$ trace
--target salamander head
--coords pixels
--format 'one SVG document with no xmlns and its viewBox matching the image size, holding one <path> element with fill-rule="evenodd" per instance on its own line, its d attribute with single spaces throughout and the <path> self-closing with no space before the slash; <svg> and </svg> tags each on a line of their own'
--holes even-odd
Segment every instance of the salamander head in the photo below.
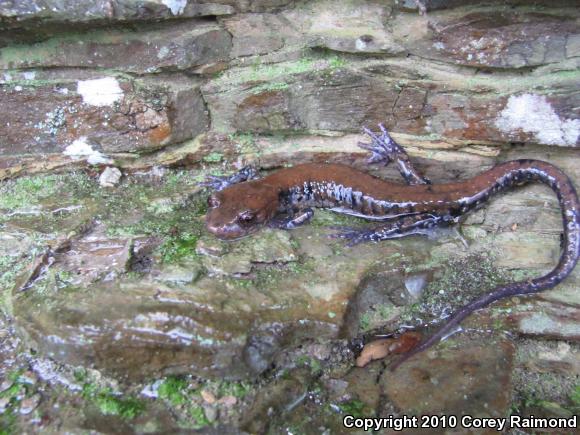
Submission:
<svg viewBox="0 0 580 435">
<path fill-rule="evenodd" d="M 230 186 L 222 191 L 214 192 L 208 199 L 209 210 L 206 216 L 206 228 L 220 239 L 233 240 L 245 236 L 257 230 L 270 220 L 277 213 L 279 202 L 279 196 L 277 188 L 259 181 L 250 181 Z"/>
</svg>

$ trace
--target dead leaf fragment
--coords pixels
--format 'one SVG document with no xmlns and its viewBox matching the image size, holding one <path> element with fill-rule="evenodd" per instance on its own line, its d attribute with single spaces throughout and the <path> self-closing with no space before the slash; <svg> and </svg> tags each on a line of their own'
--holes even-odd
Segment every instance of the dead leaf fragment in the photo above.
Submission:
<svg viewBox="0 0 580 435">
<path fill-rule="evenodd" d="M 201 395 L 204 401 L 209 404 L 213 404 L 216 402 L 216 398 L 214 394 L 210 391 L 204 389 L 204 390 L 201 391 Z"/>
<path fill-rule="evenodd" d="M 372 361 L 384 358 L 389 355 L 406 353 L 417 345 L 421 339 L 421 335 L 417 332 L 407 332 L 396 338 L 378 339 L 370 342 L 365 345 L 359 356 L 356 360 L 356 367 L 363 367 Z"/>
</svg>

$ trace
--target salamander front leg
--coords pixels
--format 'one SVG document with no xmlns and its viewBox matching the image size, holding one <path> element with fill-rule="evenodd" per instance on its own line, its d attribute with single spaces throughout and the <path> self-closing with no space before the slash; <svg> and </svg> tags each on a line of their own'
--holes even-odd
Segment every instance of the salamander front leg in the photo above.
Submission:
<svg viewBox="0 0 580 435">
<path fill-rule="evenodd" d="M 417 184 L 430 184 L 430 181 L 419 172 L 412 164 L 405 150 L 397 143 L 391 137 L 383 124 L 379 124 L 382 134 L 380 137 L 364 126 L 363 131 L 370 136 L 372 143 L 370 144 L 359 142 L 359 147 L 371 151 L 371 156 L 367 162 L 372 163 L 383 161 L 387 164 L 391 161 L 395 161 L 402 176 L 408 184 L 412 185 Z"/>
<path fill-rule="evenodd" d="M 252 180 L 260 178 L 257 169 L 251 166 L 246 166 L 234 174 L 227 176 L 208 176 L 204 182 L 199 184 L 204 187 L 208 187 L 213 190 L 220 191 L 234 184 L 240 183 L 245 181 Z"/>
<path fill-rule="evenodd" d="M 332 235 L 333 238 L 340 238 L 348 240 L 347 246 L 353 246 L 363 242 L 375 242 L 418 234 L 428 235 L 435 227 L 452 225 L 455 222 L 451 216 L 443 216 L 427 213 L 421 213 L 419 214 L 406 216 L 388 224 L 369 229 L 359 230 L 353 230 L 349 229 L 340 231 L 336 234 Z"/>
<path fill-rule="evenodd" d="M 311 208 L 300 209 L 298 213 L 291 212 L 287 217 L 279 218 L 275 218 L 269 222 L 269 226 L 274 228 L 285 229 L 289 230 L 294 229 L 307 223 L 313 218 L 314 212 Z"/>
</svg>

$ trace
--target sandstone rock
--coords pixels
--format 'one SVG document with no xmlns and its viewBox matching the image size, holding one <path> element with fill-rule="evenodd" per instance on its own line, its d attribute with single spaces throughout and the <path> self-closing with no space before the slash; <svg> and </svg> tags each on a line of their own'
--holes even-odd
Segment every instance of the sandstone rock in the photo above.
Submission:
<svg viewBox="0 0 580 435">
<path fill-rule="evenodd" d="M 256 265 L 265 264 L 283 264 L 297 261 L 297 256 L 293 249 L 290 237 L 286 232 L 264 230 L 258 239 L 245 239 L 230 250 L 226 250 L 224 246 L 227 242 L 222 242 L 214 238 L 203 240 L 196 252 L 207 255 L 201 260 L 210 273 L 216 275 L 241 275 L 250 273 Z"/>
<path fill-rule="evenodd" d="M 426 11 L 431 11 L 435 10 L 452 8 L 481 3 L 480 0 L 420 0 L 423 7 L 424 5 Z M 397 6 L 403 10 L 415 11 L 420 9 L 416 0 L 402 0 L 397 2 Z M 552 6 L 556 5 L 560 6 L 573 5 L 575 0 L 541 0 L 536 2 L 538 4 L 544 4 L 548 6 Z M 494 3 L 508 4 L 516 6 L 517 5 L 525 4 L 526 0 L 490 0 L 485 3 L 493 4 Z"/>
<path fill-rule="evenodd" d="M 180 80 L 146 79 L 142 81 L 130 81 L 109 76 L 99 76 L 87 80 L 61 81 L 45 84 L 29 83 L 4 85 L 0 89 L 0 103 L 5 109 L 5 121 L 0 128 L 2 139 L 0 143 L 0 154 L 9 155 L 45 152 L 63 152 L 67 146 L 80 139 L 96 145 L 105 152 L 142 151 L 160 148 L 171 142 L 179 142 L 190 139 L 205 130 L 208 121 L 203 103 L 195 82 Z"/>
<path fill-rule="evenodd" d="M 27 236 L 25 232 L 17 231 L 11 232 L 5 231 L 0 234 L 0 256 L 7 257 L 12 257 L 16 258 L 28 252 L 32 245 L 32 241 L 29 236 Z"/>
<path fill-rule="evenodd" d="M 346 53 L 369 54 L 381 54 L 394 55 L 401 54 L 404 50 L 401 46 L 394 42 L 390 30 L 383 24 L 390 19 L 391 8 L 390 4 L 379 4 L 372 2 L 361 2 L 345 4 L 340 8 L 336 8 L 336 4 L 331 1 L 322 1 L 303 5 L 290 10 L 285 11 L 281 14 L 297 28 L 308 46 Z"/>
<path fill-rule="evenodd" d="M 55 361 L 92 367 L 124 377 L 140 378 L 170 374 L 237 377 L 256 376 L 271 368 L 275 385 L 256 391 L 257 400 L 243 420 L 250 432 L 342 433 L 341 414 L 354 408 L 366 416 L 400 413 L 508 415 L 513 351 L 508 341 L 464 333 L 410 360 L 392 375 L 381 362 L 370 363 L 364 370 L 351 370 L 353 355 L 328 344 L 339 335 L 354 335 L 369 326 L 400 326 L 397 316 L 447 260 L 480 251 L 495 253 L 500 266 L 515 270 L 514 279 L 540 275 L 554 266 L 560 249 L 561 218 L 554 193 L 544 187 L 523 188 L 494 199 L 463 223 L 470 245 L 414 238 L 350 248 L 328 238 L 329 226 L 351 222 L 317 210 L 312 224 L 289 233 L 267 229 L 239 242 L 221 243 L 203 233 L 200 215 L 191 216 L 164 186 L 169 179 L 188 201 L 200 190 L 191 181 L 250 162 L 266 170 L 304 162 L 339 162 L 385 178 L 402 181 L 395 168 L 366 164 L 366 153 L 357 147 L 360 126 L 385 122 L 416 163 L 435 183 L 467 179 L 503 160 L 534 157 L 555 163 L 580 184 L 577 150 L 580 134 L 578 80 L 580 41 L 576 0 L 466 0 L 423 0 L 424 10 L 411 0 L 357 2 L 269 0 L 116 0 L 108 1 L 0 1 L 0 98 L 4 123 L 0 125 L 0 180 L 32 172 L 84 168 L 92 175 L 71 191 L 57 182 L 53 193 L 4 209 L 0 222 L 0 281 L 12 287 L 11 268 L 30 262 L 14 292 L 3 291 L 24 348 Z M 514 298 L 496 304 L 462 323 L 466 331 L 504 328 L 530 338 L 519 342 L 547 343 L 545 348 L 534 346 L 520 364 L 533 383 L 540 371 L 565 378 L 579 371 L 577 350 L 563 341 L 578 341 L 580 267 L 562 285 L 531 298 Z M 87 430 L 106 432 L 115 421 L 106 416 L 96 425 L 45 420 L 65 408 L 43 391 L 23 406 L 31 423 L 22 432 L 40 431 L 49 423 L 71 432 Z M 116 217 L 114 197 L 129 185 L 140 198 L 143 179 L 130 177 L 157 165 L 203 166 L 203 172 L 178 176 L 172 171 L 154 176 L 158 195 L 143 194 L 145 204 Z M 203 409 L 219 433 L 231 413 L 243 412 L 247 399 L 204 395 L 210 404 Z M 145 418 L 119 427 L 140 432 L 172 432 L 155 410 Z M 128 178 L 114 190 L 97 189 L 95 177 L 108 165 L 120 168 Z M 536 395 L 546 399 L 537 407 L 544 414 L 568 416 L 555 396 Z M 449 299 L 452 286 L 473 290 L 471 283 L 451 274 L 441 297 Z M 184 257 L 171 264 L 166 250 L 177 246 Z M 82 385 L 59 380 L 58 384 L 79 391 Z M 538 339 L 561 340 L 557 347 Z M 0 338 L 14 335 L 5 328 Z M 343 366 L 333 366 L 338 354 Z M 188 244 L 178 245 L 184 233 Z M 138 236 L 141 227 L 150 237 Z M 327 399 L 324 385 L 333 390 Z"/>
<path fill-rule="evenodd" d="M 330 135 L 326 136 L 314 135 L 287 136 L 251 135 L 249 140 L 245 135 L 233 135 L 228 138 L 224 135 L 209 134 L 200 138 L 200 148 L 217 149 L 229 158 L 235 158 L 240 153 L 244 162 L 254 164 L 266 169 L 278 168 L 289 161 L 295 164 L 312 162 L 323 163 L 337 163 L 344 164 L 385 179 L 389 179 L 401 183 L 401 177 L 394 165 L 373 165 L 368 163 L 368 152 L 359 147 L 356 143 L 368 141 L 368 137 L 362 134 Z M 446 141 L 423 138 L 403 134 L 393 133 L 393 137 L 406 149 L 416 166 L 429 178 L 438 182 L 450 182 L 472 177 L 493 166 L 500 149 L 475 145 L 470 141 L 462 141 L 454 140 Z M 196 147 L 196 155 L 201 151 Z"/>
<path fill-rule="evenodd" d="M 20 45 L 0 49 L 0 69 L 51 68 L 106 68 L 141 74 L 168 71 L 192 70 L 203 65 L 228 60 L 231 43 L 231 36 L 217 25 L 196 21 L 185 21 L 166 25 L 150 25 L 145 28 L 134 31 L 120 30 L 101 30 L 75 35 L 58 36 L 33 45 Z"/>
<path fill-rule="evenodd" d="M 466 8 L 442 12 L 433 12 L 424 17 L 407 17 L 408 21 L 402 22 L 393 30 L 411 51 L 427 57 L 474 67 L 495 68 L 526 68 L 564 61 L 571 58 L 567 46 L 577 38 L 578 32 L 574 23 L 578 11 L 573 8 L 566 9 L 563 3 L 561 9 L 547 9 L 531 12 L 523 8 L 502 8 L 494 7 L 474 9 Z M 452 2 L 438 2 L 447 4 L 441 6 L 453 6 Z M 428 2 L 424 6 L 438 6 Z"/>
<path fill-rule="evenodd" d="M 284 7 L 290 7 L 296 0 L 220 0 L 220 3 L 223 3 L 231 5 L 241 12 L 266 12 L 275 11 L 283 8 Z"/>
<path fill-rule="evenodd" d="M 563 282 L 555 288 L 542 293 L 542 299 L 546 301 L 561 304 L 567 304 L 576 307 L 580 307 L 580 296 L 577 291 L 580 284 L 580 270 L 575 269 L 564 282 Z"/>
<path fill-rule="evenodd" d="M 383 54 L 396 55 L 405 52 L 404 48 L 393 42 L 391 37 L 384 35 L 360 34 L 360 31 L 350 36 L 346 36 L 343 32 L 336 35 L 331 32 L 324 34 L 320 34 L 315 36 L 310 39 L 309 46 L 317 48 L 324 48 L 335 51 L 350 53 L 379 54 Z"/>
<path fill-rule="evenodd" d="M 510 87 L 489 77 L 476 80 L 478 85 L 486 88 L 486 95 L 473 98 L 465 95 L 465 83 L 446 85 L 439 89 L 429 81 L 397 82 L 382 77 L 383 72 L 366 72 L 351 67 L 337 68 L 331 62 L 304 60 L 255 69 L 241 68 L 232 70 L 219 79 L 203 87 L 203 93 L 212 114 L 214 130 L 220 132 L 248 131 L 262 133 L 302 131 L 356 131 L 363 125 L 375 125 L 382 121 L 389 129 L 417 135 L 431 135 L 448 140 L 474 141 L 478 143 L 524 141 L 552 145 L 573 146 L 580 142 L 580 122 L 574 112 L 578 97 L 573 91 L 575 85 L 571 79 L 566 79 L 559 84 L 562 90 L 560 94 L 547 96 L 541 91 L 517 95 L 519 86 Z M 508 93 L 509 97 L 499 97 L 492 91 Z M 559 83 L 560 78 L 555 77 L 549 79 Z M 533 115 L 523 116 L 530 111 Z"/>
<path fill-rule="evenodd" d="M 419 32 L 409 33 L 405 46 L 415 53 L 432 58 L 474 67 L 495 68 L 526 68 L 564 61 L 570 57 L 566 47 L 579 35 L 574 17 L 577 11 L 570 9 L 565 12 L 555 9 L 555 13 L 545 14 L 515 9 L 502 9 L 497 7 L 427 14 L 423 23 L 429 25 L 433 31 L 425 33 Z M 395 32 L 401 34 L 408 32 L 403 23 Z"/>
<path fill-rule="evenodd" d="M 485 230 L 492 231 L 499 230 L 516 232 L 516 238 L 519 231 L 532 231 L 539 235 L 554 234 L 561 232 L 561 217 L 556 195 L 547 186 L 531 185 L 521 189 L 515 190 L 495 198 L 479 211 L 467 217 L 466 223 L 476 223 L 482 225 Z"/>
<path fill-rule="evenodd" d="M 559 235 L 539 235 L 533 232 L 515 231 L 517 232 L 506 232 L 500 233 L 492 237 L 491 244 L 497 251 L 498 255 L 497 264 L 500 267 L 515 269 L 539 269 L 555 266 L 559 257 L 560 251 L 560 245 Z"/>
<path fill-rule="evenodd" d="M 250 331 L 242 353 L 243 360 L 255 375 L 263 373 L 274 364 L 279 367 L 296 367 L 296 361 L 292 359 L 288 362 L 286 351 L 296 346 L 306 347 L 305 351 L 311 355 L 316 352 L 308 352 L 308 346 L 304 346 L 305 342 L 312 337 L 331 339 L 335 337 L 338 330 L 337 325 L 329 322 L 322 322 L 300 321 L 296 322 L 279 322 L 263 323 Z M 329 349 L 325 349 L 318 353 L 324 353 Z"/>
<path fill-rule="evenodd" d="M 244 15 L 237 15 L 232 18 L 224 20 L 224 24 L 233 37 L 232 41 L 233 45 L 231 55 L 234 58 L 253 55 L 270 53 L 283 48 L 288 38 L 297 39 L 296 29 L 291 28 L 292 24 L 276 14 L 246 14 Z"/>
<path fill-rule="evenodd" d="M 426 413 L 440 413 L 450 415 L 483 415 L 494 417 L 503 417 L 510 406 L 510 392 L 511 372 L 513 364 L 514 348 L 510 341 L 504 340 L 497 342 L 485 339 L 485 345 L 462 339 L 459 344 L 447 349 L 435 349 L 420 354 L 407 361 L 394 372 L 385 371 L 381 378 L 381 387 L 398 409 L 407 414 L 420 415 Z"/>
<path fill-rule="evenodd" d="M 522 351 L 529 350 L 523 363 L 525 369 L 535 372 L 555 372 L 566 376 L 575 375 L 580 375 L 580 358 L 579 351 L 572 347 L 567 343 L 563 341 L 558 341 L 555 345 L 546 343 L 538 342 L 524 344 Z"/>
<path fill-rule="evenodd" d="M 393 372 L 384 368 L 384 363 L 378 362 L 370 363 L 366 367 L 352 369 L 344 379 L 349 383 L 345 393 L 350 397 L 364 403 L 367 415 L 375 411 L 379 415 L 390 415 L 395 409 L 410 416 L 432 415 L 436 413 L 459 416 L 470 415 L 502 417 L 509 410 L 511 389 L 511 378 L 514 359 L 514 348 L 511 342 L 502 339 L 498 342 L 485 337 L 483 344 L 475 344 L 470 338 L 461 338 L 442 350 L 443 345 L 429 351 L 421 353 L 406 362 Z"/>
<path fill-rule="evenodd" d="M 245 413 L 242 425 L 243 430 L 249 433 L 266 433 L 275 428 L 276 422 L 271 418 L 260 418 L 261 415 L 273 415 L 277 416 L 284 413 L 289 404 L 300 405 L 308 390 L 309 385 L 312 380 L 312 376 L 303 369 L 301 370 L 294 370 L 286 377 L 277 379 L 260 392 L 254 400 L 249 410 Z"/>
<path fill-rule="evenodd" d="M 94 228 L 91 232 L 70 243 L 70 250 L 56 255 L 55 260 L 61 270 L 71 276 L 69 284 L 85 287 L 94 282 L 102 279 L 111 280 L 126 272 L 131 252 L 132 240 L 121 238 L 111 238 L 104 235 L 105 230 L 102 226 Z"/>
<path fill-rule="evenodd" d="M 178 17 L 182 18 L 202 16 L 210 16 L 231 14 L 235 10 L 225 1 L 203 2 L 188 0 L 173 2 L 166 0 L 143 0 L 138 2 L 123 0 L 106 1 L 102 0 L 94 1 L 76 1 L 72 3 L 60 0 L 35 0 L 26 2 L 3 2 L 0 6 L 0 19 L 3 26 L 15 23 L 32 25 L 33 22 L 69 22 L 140 21 Z"/>
<path fill-rule="evenodd" d="M 573 94 L 564 94 L 554 98 L 537 93 L 518 95 L 512 95 L 507 98 L 490 97 L 468 98 L 458 95 L 448 96 L 434 92 L 429 95 L 426 105 L 430 112 L 430 117 L 426 121 L 428 131 L 438 133 L 450 138 L 511 142 L 531 142 L 550 145 L 573 146 L 578 144 L 580 139 L 580 122 L 573 113 L 569 104 L 578 97 Z M 522 113 L 531 111 L 532 115 L 524 120 Z"/>
<path fill-rule="evenodd" d="M 576 306 L 572 306 L 551 302 L 537 300 L 515 305 L 513 311 L 509 316 L 509 321 L 514 326 L 516 331 L 523 335 L 536 337 L 576 341 L 580 340 L 580 309 Z"/>
<path fill-rule="evenodd" d="M 170 284 L 189 284 L 195 281 L 201 275 L 201 266 L 196 262 L 186 263 L 185 264 L 171 265 L 167 265 L 163 267 L 156 268 L 152 273 L 156 280 Z"/>
<path fill-rule="evenodd" d="M 359 129 L 361 124 L 376 124 L 382 120 L 380 107 L 391 106 L 396 102 L 397 92 L 386 88 L 382 83 L 370 76 L 340 69 L 336 70 L 324 70 L 283 77 L 283 81 L 273 81 L 255 86 L 244 84 L 235 90 L 225 81 L 221 92 L 219 84 L 204 88 L 204 96 L 214 117 L 214 126 L 218 131 L 229 132 L 237 130 L 263 132 L 310 129 L 311 130 L 332 130 L 355 131 Z M 314 64 L 305 63 L 303 68 L 315 68 Z M 293 66 L 288 64 L 287 68 L 291 70 Z"/>
</svg>

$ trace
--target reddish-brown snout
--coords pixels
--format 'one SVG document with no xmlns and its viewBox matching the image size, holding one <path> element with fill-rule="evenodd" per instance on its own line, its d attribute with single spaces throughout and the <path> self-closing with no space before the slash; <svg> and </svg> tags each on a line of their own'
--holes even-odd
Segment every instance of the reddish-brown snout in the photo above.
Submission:
<svg viewBox="0 0 580 435">
<path fill-rule="evenodd" d="M 279 201 L 277 191 L 271 186 L 254 181 L 237 184 L 218 192 L 213 193 L 208 199 L 208 211 L 206 215 L 206 229 L 217 237 L 224 240 L 234 240 L 245 236 L 259 229 L 273 217 L 277 210 Z"/>
</svg>

